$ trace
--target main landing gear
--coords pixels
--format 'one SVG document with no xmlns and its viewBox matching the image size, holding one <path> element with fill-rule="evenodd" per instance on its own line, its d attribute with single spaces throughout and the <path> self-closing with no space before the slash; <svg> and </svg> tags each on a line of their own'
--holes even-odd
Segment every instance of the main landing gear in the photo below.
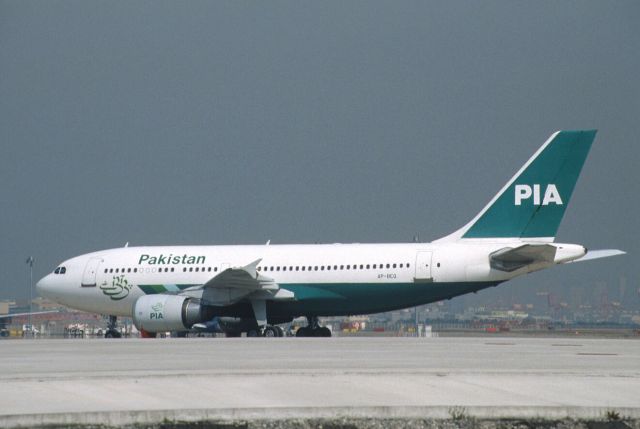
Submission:
<svg viewBox="0 0 640 429">
<path fill-rule="evenodd" d="M 331 337 L 332 335 L 330 328 L 319 326 L 319 322 L 317 317 L 311 316 L 307 316 L 308 326 L 299 328 L 296 332 L 296 337 Z"/>
<path fill-rule="evenodd" d="M 271 338 L 276 337 L 284 337 L 284 332 L 282 328 L 278 326 L 272 325 L 266 325 L 264 328 L 252 329 L 247 332 L 247 337 L 267 337 Z"/>
<path fill-rule="evenodd" d="M 105 338 L 121 338 L 121 334 L 117 329 L 117 316 L 111 315 L 110 314 L 108 321 L 106 334 L 105 332 Z"/>
</svg>

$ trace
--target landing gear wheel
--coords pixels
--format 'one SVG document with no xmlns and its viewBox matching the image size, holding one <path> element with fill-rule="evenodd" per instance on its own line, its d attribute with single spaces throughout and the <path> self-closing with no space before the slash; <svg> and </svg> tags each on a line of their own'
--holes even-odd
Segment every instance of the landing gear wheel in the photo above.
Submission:
<svg viewBox="0 0 640 429">
<path fill-rule="evenodd" d="M 269 325 L 268 325 L 264 328 L 263 332 L 263 336 L 266 337 L 278 337 L 280 336 L 277 327 Z"/>
<path fill-rule="evenodd" d="M 261 336 L 259 331 L 256 329 L 252 329 L 247 332 L 247 337 L 259 337 Z"/>
<path fill-rule="evenodd" d="M 121 338 L 121 333 L 115 330 L 107 330 L 104 337 L 107 338 Z"/>
<path fill-rule="evenodd" d="M 319 337 L 331 337 L 332 335 L 332 333 L 330 329 L 326 327 L 320 327 L 314 330 L 314 336 Z"/>
<path fill-rule="evenodd" d="M 314 316 L 307 316 L 308 326 L 299 328 L 296 332 L 296 337 L 331 337 L 332 333 L 330 329 L 326 327 L 321 327 L 319 324 L 318 318 Z"/>
<path fill-rule="evenodd" d="M 282 328 L 279 326 L 274 326 L 276 329 L 278 333 L 277 337 L 284 337 L 285 335 L 283 328 Z"/>
<path fill-rule="evenodd" d="M 300 327 L 296 332 L 296 337 L 307 337 L 311 336 L 311 334 L 312 330 L 310 328 L 306 327 Z"/>
</svg>

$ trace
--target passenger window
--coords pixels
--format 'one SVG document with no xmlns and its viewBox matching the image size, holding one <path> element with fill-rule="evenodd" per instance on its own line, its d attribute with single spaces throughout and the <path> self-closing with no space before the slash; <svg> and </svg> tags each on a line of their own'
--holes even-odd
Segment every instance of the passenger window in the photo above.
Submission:
<svg viewBox="0 0 640 429">
<path fill-rule="evenodd" d="M 133 271 L 135 273 L 137 273 L 137 268 L 134 268 Z"/>
<path fill-rule="evenodd" d="M 394 268 L 396 268 L 396 264 L 395 263 L 391 266 Z"/>
<path fill-rule="evenodd" d="M 187 271 L 186 267 L 183 267 L 183 272 L 186 272 Z"/>
<path fill-rule="evenodd" d="M 408 263 L 406 265 L 408 269 L 410 266 L 410 264 Z"/>
<path fill-rule="evenodd" d="M 116 267 L 115 272 L 118 273 L 119 271 L 118 267 L 117 269 Z"/>
<path fill-rule="evenodd" d="M 304 266 L 301 267 L 302 271 L 305 271 L 306 267 Z"/>
<path fill-rule="evenodd" d="M 361 263 L 360 268 L 361 269 L 363 269 L 363 265 Z"/>
</svg>

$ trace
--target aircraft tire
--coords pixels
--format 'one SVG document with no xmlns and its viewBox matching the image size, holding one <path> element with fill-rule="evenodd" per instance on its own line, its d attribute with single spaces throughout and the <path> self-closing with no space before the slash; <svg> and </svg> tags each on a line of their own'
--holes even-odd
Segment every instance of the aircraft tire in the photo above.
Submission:
<svg viewBox="0 0 640 429">
<path fill-rule="evenodd" d="M 315 331 L 315 337 L 331 337 L 332 335 L 331 331 L 329 328 L 325 327 L 321 327 L 313 331 Z"/>
<path fill-rule="evenodd" d="M 264 328 L 263 332 L 263 336 L 266 337 L 272 338 L 273 337 L 278 337 L 279 335 L 278 329 L 276 327 L 269 325 L 268 325 Z"/>
<path fill-rule="evenodd" d="M 300 327 L 296 332 L 296 337 L 307 337 L 311 336 L 310 333 L 311 330 L 309 328 L 305 327 Z"/>
</svg>

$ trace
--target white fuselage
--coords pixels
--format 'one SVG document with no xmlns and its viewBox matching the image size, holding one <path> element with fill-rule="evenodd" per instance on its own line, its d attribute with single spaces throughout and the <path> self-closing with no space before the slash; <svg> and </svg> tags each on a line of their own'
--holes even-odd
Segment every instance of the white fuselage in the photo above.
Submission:
<svg viewBox="0 0 640 429">
<path fill-rule="evenodd" d="M 40 295 L 73 308 L 96 313 L 131 317 L 133 305 L 138 298 L 148 293 L 176 293 L 187 287 L 201 285 L 228 268 L 242 267 L 259 259 L 258 270 L 261 275 L 271 278 L 282 288 L 332 284 L 349 285 L 365 288 L 377 285 L 415 284 L 415 288 L 429 288 L 435 285 L 486 282 L 500 283 L 525 273 L 582 257 L 586 251 L 583 246 L 552 243 L 557 249 L 555 261 L 549 264 L 529 266 L 510 272 L 491 269 L 488 255 L 502 248 L 522 246 L 523 241 L 484 239 L 442 243 L 290 245 L 189 246 L 124 247 L 90 253 L 64 261 L 59 268 L 64 267 L 64 274 L 50 273 L 37 284 Z"/>
</svg>

